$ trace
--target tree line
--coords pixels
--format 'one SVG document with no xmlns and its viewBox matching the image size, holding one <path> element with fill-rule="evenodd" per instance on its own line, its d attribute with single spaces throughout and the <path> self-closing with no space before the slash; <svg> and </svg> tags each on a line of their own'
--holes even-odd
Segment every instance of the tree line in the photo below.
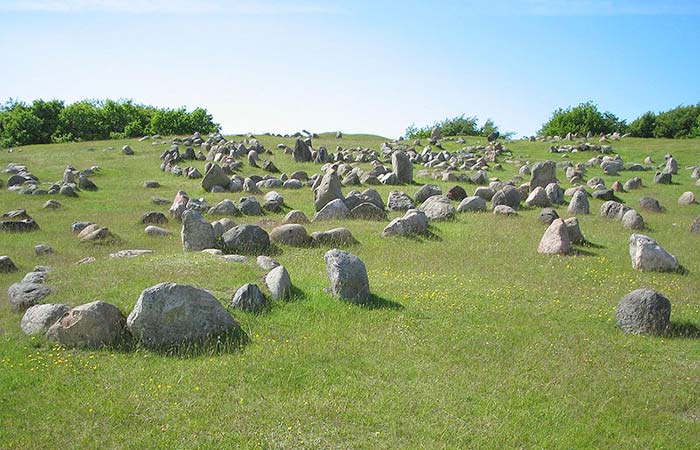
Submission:
<svg viewBox="0 0 700 450">
<path fill-rule="evenodd" d="M 583 136 L 589 133 L 596 135 L 613 133 L 628 134 L 634 137 L 651 138 L 695 138 L 700 137 L 700 103 L 693 105 L 681 105 L 669 110 L 656 113 L 650 111 L 643 114 L 628 124 L 610 112 L 601 112 L 593 102 L 586 102 L 573 107 L 557 109 L 537 133 L 542 136 L 564 136 L 569 133 L 576 133 Z"/>
<path fill-rule="evenodd" d="M 481 136 L 485 137 L 494 132 L 499 132 L 499 128 L 495 124 L 492 119 L 487 119 L 482 126 L 478 126 L 478 119 L 472 115 L 467 117 L 463 114 L 452 118 L 447 118 L 432 125 L 428 125 L 423 127 L 416 127 L 414 123 L 408 127 L 405 132 L 406 139 L 418 139 L 430 137 L 433 128 L 437 126 L 441 129 L 441 134 L 448 137 L 461 136 Z M 500 132 L 500 135 L 507 138 L 515 134 L 514 132 Z"/>
<path fill-rule="evenodd" d="M 127 99 L 113 100 L 83 100 L 68 105 L 60 100 L 34 100 L 31 104 L 11 99 L 0 106 L 0 147 L 7 147 L 34 144 L 53 143 L 127 138 L 158 134 L 163 135 L 190 134 L 196 131 L 204 133 L 213 133 L 220 130 L 220 126 L 204 108 L 197 108 L 188 112 L 185 107 L 171 109 L 139 104 Z"/>
</svg>

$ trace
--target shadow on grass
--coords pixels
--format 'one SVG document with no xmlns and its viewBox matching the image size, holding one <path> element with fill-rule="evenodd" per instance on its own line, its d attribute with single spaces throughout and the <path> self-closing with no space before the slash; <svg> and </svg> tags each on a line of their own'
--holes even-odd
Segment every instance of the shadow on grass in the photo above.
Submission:
<svg viewBox="0 0 700 450">
<path fill-rule="evenodd" d="M 163 356 L 181 358 L 189 358 L 213 356 L 233 353 L 241 350 L 244 346 L 250 342 L 250 338 L 244 330 L 240 327 L 233 332 L 223 336 L 219 336 L 204 340 L 180 345 L 166 346 L 155 348 L 149 348 L 148 351 Z M 142 346 L 132 339 L 128 351 L 130 352 L 142 350 Z"/>
<path fill-rule="evenodd" d="M 700 327 L 692 323 L 688 322 L 672 322 L 671 325 L 670 330 L 667 336 L 670 338 L 696 339 L 700 339 Z"/>
<path fill-rule="evenodd" d="M 368 301 L 360 306 L 364 308 L 373 310 L 378 309 L 383 309 L 400 310 L 405 307 L 399 303 L 371 293 Z"/>
<path fill-rule="evenodd" d="M 569 253 L 573 256 L 596 256 L 596 254 L 592 252 L 586 250 L 575 248 Z"/>
<path fill-rule="evenodd" d="M 591 242 L 587 240 L 580 244 L 583 247 L 595 249 L 605 249 L 606 247 L 602 245 Z"/>
<path fill-rule="evenodd" d="M 419 243 L 426 241 L 442 242 L 440 241 L 444 240 L 437 234 L 432 231 L 429 226 L 429 228 L 425 233 L 419 234 L 410 234 L 406 235 L 390 236 L 400 239 L 402 239 Z"/>
</svg>

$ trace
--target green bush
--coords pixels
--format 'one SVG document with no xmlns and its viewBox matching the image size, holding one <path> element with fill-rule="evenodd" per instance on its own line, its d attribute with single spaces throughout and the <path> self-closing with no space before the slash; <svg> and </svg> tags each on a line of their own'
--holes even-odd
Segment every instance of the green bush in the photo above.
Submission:
<svg viewBox="0 0 700 450">
<path fill-rule="evenodd" d="M 207 133 L 217 132 L 220 128 L 206 109 L 197 108 L 190 112 L 183 107 L 176 109 L 160 109 L 152 106 L 137 104 L 128 99 L 112 100 L 84 100 L 65 106 L 63 102 L 58 100 L 35 100 L 31 105 L 11 99 L 0 107 L 0 146 L 5 147 L 54 142 L 82 141 L 108 139 L 120 139 L 151 134 L 171 135 L 178 134 L 190 134 L 196 131 Z"/>
<path fill-rule="evenodd" d="M 659 138 L 677 138 L 700 137 L 700 102 L 696 105 L 684 106 L 679 106 L 673 109 L 659 113 L 656 117 L 653 136 Z"/>
<path fill-rule="evenodd" d="M 421 128 L 417 128 L 414 123 L 408 127 L 405 132 L 406 139 L 420 139 L 430 137 L 432 129 L 436 126 L 440 126 L 442 135 L 447 137 L 466 136 L 487 136 L 492 132 L 499 131 L 492 119 L 488 119 L 480 129 L 478 126 L 478 119 L 473 116 L 467 117 L 463 114 L 452 118 L 447 118 L 442 121 Z M 508 138 L 515 133 L 509 132 L 507 133 L 502 133 L 502 136 Z"/>
<path fill-rule="evenodd" d="M 624 134 L 627 130 L 626 122 L 609 112 L 600 112 L 595 104 L 591 102 L 586 102 L 574 107 L 565 108 L 560 108 L 554 111 L 548 121 L 543 125 L 538 134 L 544 136 L 565 136 L 570 132 L 585 135 L 589 132 L 593 134 L 620 132 Z"/>
<path fill-rule="evenodd" d="M 656 115 L 650 111 L 645 113 L 633 121 L 629 126 L 629 131 L 632 136 L 637 137 L 649 138 L 654 137 L 654 132 L 656 121 Z"/>
</svg>

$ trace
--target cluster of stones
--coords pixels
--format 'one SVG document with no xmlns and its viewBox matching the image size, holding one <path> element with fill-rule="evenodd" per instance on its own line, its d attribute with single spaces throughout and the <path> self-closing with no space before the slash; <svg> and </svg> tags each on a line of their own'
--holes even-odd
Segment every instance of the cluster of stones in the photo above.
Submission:
<svg viewBox="0 0 700 450">
<path fill-rule="evenodd" d="M 88 242 L 95 243 L 111 243 L 118 242 L 119 238 L 108 228 L 104 227 L 92 222 L 81 221 L 79 222 L 74 222 L 71 226 L 72 233 L 76 236 L 79 241 L 84 243 Z"/>
<path fill-rule="evenodd" d="M 64 304 L 38 304 L 52 293 L 53 287 L 44 284 L 49 268 L 37 267 L 20 282 L 12 285 L 8 290 L 9 303 L 15 310 L 24 311 L 20 326 L 27 335 L 44 335 L 49 340 L 66 346 L 95 348 L 119 346 L 131 340 L 146 348 L 157 350 L 167 350 L 183 346 L 208 343 L 241 336 L 240 326 L 222 304 L 208 291 L 188 285 L 169 283 L 161 283 L 143 290 L 132 311 L 125 317 L 117 307 L 102 301 L 95 301 L 74 307 Z M 336 298 L 354 303 L 363 304 L 371 300 L 366 268 L 363 262 L 353 254 L 333 248 L 324 255 L 329 282 L 328 292 Z M 266 272 L 262 279 L 269 294 L 265 295 L 256 283 L 248 283 L 237 289 L 228 303 L 230 308 L 258 314 L 270 306 L 270 300 L 288 300 L 292 293 L 292 285 L 288 270 L 269 257 L 260 256 L 257 260 L 259 266 Z M 18 270 L 8 258 L 0 256 L 0 267 L 12 272 Z"/>
<path fill-rule="evenodd" d="M 66 166 L 62 180 L 51 184 L 45 188 L 42 188 L 39 179 L 24 166 L 10 163 L 4 171 L 11 175 L 7 181 L 7 189 L 21 194 L 34 195 L 56 195 L 58 194 L 70 197 L 77 197 L 79 191 L 94 191 L 98 189 L 96 185 L 89 177 L 100 170 L 100 166 L 96 166 L 80 171 L 76 170 L 74 166 Z"/>
<path fill-rule="evenodd" d="M 552 141 L 556 142 L 566 140 L 568 141 L 581 140 L 587 141 L 597 137 L 599 142 L 618 141 L 624 138 L 629 137 L 629 133 L 621 134 L 619 132 L 607 133 L 601 133 L 597 136 L 590 132 L 588 132 L 585 136 L 581 134 L 573 132 L 569 132 L 564 137 L 560 136 L 533 136 L 525 138 L 530 141 L 548 142 Z"/>
</svg>

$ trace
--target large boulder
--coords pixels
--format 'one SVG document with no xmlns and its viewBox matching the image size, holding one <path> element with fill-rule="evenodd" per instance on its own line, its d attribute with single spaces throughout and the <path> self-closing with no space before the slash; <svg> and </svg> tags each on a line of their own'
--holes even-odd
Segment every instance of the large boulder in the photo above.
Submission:
<svg viewBox="0 0 700 450">
<path fill-rule="evenodd" d="M 557 182 L 556 175 L 556 163 L 552 161 L 540 161 L 542 162 L 537 162 L 533 165 L 531 170 L 530 191 L 534 190 L 537 187 L 541 187 L 545 188 L 548 184 Z"/>
<path fill-rule="evenodd" d="M 40 304 L 28 308 L 21 320 L 20 326 L 24 333 L 28 335 L 44 334 L 54 323 L 70 310 L 70 306 L 63 304 Z"/>
<path fill-rule="evenodd" d="M 487 207 L 486 200 L 479 196 L 471 196 L 463 199 L 458 206 L 457 209 L 458 212 L 479 212 L 486 211 Z"/>
<path fill-rule="evenodd" d="M 51 341 L 69 347 L 84 347 L 97 348 L 114 346 L 122 342 L 128 334 L 125 327 L 125 318 L 116 306 L 102 301 L 95 301 L 71 309 L 50 327 L 46 333 L 46 337 Z"/>
<path fill-rule="evenodd" d="M 424 212 L 428 219 L 437 221 L 450 219 L 454 218 L 456 210 L 447 197 L 443 195 L 434 195 L 423 202 L 419 208 L 420 210 Z"/>
<path fill-rule="evenodd" d="M 241 216 L 241 212 L 232 200 L 228 199 L 224 199 L 212 207 L 208 210 L 208 214 L 212 215 L 227 216 Z"/>
<path fill-rule="evenodd" d="M 384 220 L 386 217 L 386 212 L 375 205 L 374 203 L 365 202 L 356 206 L 350 211 L 349 216 L 351 219 L 372 220 Z"/>
<path fill-rule="evenodd" d="M 285 267 L 280 265 L 279 265 L 266 274 L 264 281 L 269 291 L 272 298 L 277 300 L 286 298 L 290 296 L 292 286 L 290 277 Z"/>
<path fill-rule="evenodd" d="M 670 324 L 671 304 L 669 300 L 658 292 L 648 289 L 638 289 L 629 293 L 622 298 L 618 305 L 615 317 L 617 325 L 624 331 L 628 333 L 650 335 L 665 335 L 669 330 Z"/>
<path fill-rule="evenodd" d="M 583 244 L 587 242 L 582 232 L 577 218 L 575 217 L 571 217 L 564 220 L 564 222 L 566 225 L 569 238 L 571 244 Z"/>
<path fill-rule="evenodd" d="M 366 303 L 370 298 L 370 291 L 366 268 L 364 263 L 356 256 L 348 252 L 337 249 L 332 249 L 327 252 L 324 257 L 326 265 L 327 274 L 331 284 L 329 290 L 331 294 L 340 299 L 361 304 Z"/>
<path fill-rule="evenodd" d="M 319 185 L 315 190 L 315 198 L 314 203 L 316 211 L 320 211 L 325 206 L 332 201 L 340 198 L 341 202 L 344 198 L 342 192 L 340 179 L 335 171 L 330 171 L 323 176 Z"/>
<path fill-rule="evenodd" d="M 215 297 L 207 291 L 187 285 L 171 283 L 161 283 L 143 290 L 134 308 L 127 318 L 127 327 L 135 338 L 145 347 L 155 349 L 163 349 L 195 343 L 201 343 L 230 335 L 239 329 L 238 324 Z"/>
<path fill-rule="evenodd" d="M 308 162 L 312 160 L 312 155 L 310 150 L 306 143 L 302 138 L 297 138 L 295 145 L 292 155 L 295 162 Z"/>
<path fill-rule="evenodd" d="M 531 191 L 524 202 L 531 207 L 548 207 L 552 204 L 548 196 L 544 187 L 538 186 Z"/>
<path fill-rule="evenodd" d="M 417 191 L 414 197 L 416 202 L 422 203 L 429 198 L 435 195 L 442 195 L 442 189 L 438 186 L 431 184 L 425 184 Z"/>
<path fill-rule="evenodd" d="M 656 271 L 665 272 L 678 270 L 680 266 L 676 258 L 662 247 L 653 239 L 647 236 L 639 234 L 631 234 L 629 241 L 629 251 L 633 268 L 642 271 Z"/>
<path fill-rule="evenodd" d="M 221 237 L 222 249 L 225 253 L 261 253 L 269 247 L 270 241 L 268 233 L 259 226 L 246 224 L 236 226 L 227 231 Z"/>
<path fill-rule="evenodd" d="M 8 289 L 7 294 L 9 303 L 13 309 L 23 311 L 35 305 L 45 298 L 50 295 L 52 291 L 51 287 L 42 283 L 22 282 L 12 284 Z"/>
<path fill-rule="evenodd" d="M 645 228 L 645 224 L 642 216 L 634 209 L 630 209 L 625 212 L 622 216 L 621 221 L 623 227 L 630 229 L 637 230 L 641 230 Z"/>
<path fill-rule="evenodd" d="M 413 165 L 410 160 L 408 156 L 405 152 L 401 151 L 397 151 L 392 154 L 391 160 L 392 162 L 392 170 L 396 175 L 399 183 L 404 184 L 409 184 L 413 182 Z"/>
<path fill-rule="evenodd" d="M 651 197 L 643 197 L 639 199 L 640 207 L 645 210 L 656 212 L 662 212 L 663 210 L 658 200 Z"/>
<path fill-rule="evenodd" d="M 349 229 L 344 227 L 339 227 L 330 230 L 313 232 L 311 235 L 314 243 L 323 246 L 347 246 L 357 244 L 357 241 L 354 237 Z"/>
<path fill-rule="evenodd" d="M 184 251 L 200 251 L 206 249 L 216 247 L 216 237 L 212 226 L 199 212 L 192 210 L 188 210 L 183 214 L 182 219 L 181 239 Z"/>
<path fill-rule="evenodd" d="M 312 240 L 303 226 L 298 224 L 285 224 L 277 227 L 272 230 L 269 235 L 271 242 L 296 247 L 305 247 L 311 244 Z"/>
<path fill-rule="evenodd" d="M 553 221 L 544 234 L 538 246 L 538 253 L 543 254 L 565 254 L 571 252 L 571 243 L 566 223 L 561 218 Z"/>
<path fill-rule="evenodd" d="M 187 205 L 190 199 L 186 192 L 181 190 L 182 191 L 178 191 L 169 210 L 172 216 L 178 220 L 180 220 L 184 212 L 187 208 Z"/>
</svg>

